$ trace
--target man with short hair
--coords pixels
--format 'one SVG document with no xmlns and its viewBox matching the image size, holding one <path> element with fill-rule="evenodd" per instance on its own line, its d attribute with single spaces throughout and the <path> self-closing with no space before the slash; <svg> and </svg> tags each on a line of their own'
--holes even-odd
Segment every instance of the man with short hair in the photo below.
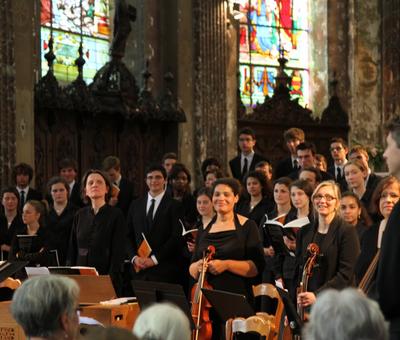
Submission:
<svg viewBox="0 0 400 340">
<path fill-rule="evenodd" d="M 255 167 L 255 170 L 264 173 L 267 179 L 271 181 L 273 173 L 271 164 L 267 161 L 262 161 L 258 163 L 257 163 Z"/>
<path fill-rule="evenodd" d="M 349 153 L 349 160 L 353 160 L 357 159 L 361 161 L 366 169 L 367 169 L 368 175 L 365 181 L 366 185 L 366 190 L 363 196 L 363 201 L 369 202 L 376 187 L 381 179 L 382 178 L 377 175 L 370 169 L 368 161 L 369 161 L 369 156 L 366 148 L 360 145 L 352 147 Z M 367 209 L 370 207 L 366 207 Z"/>
<path fill-rule="evenodd" d="M 286 146 L 290 153 L 290 156 L 278 162 L 275 169 L 275 179 L 287 176 L 293 172 L 299 169 L 299 164 L 298 164 L 296 148 L 299 144 L 305 141 L 305 134 L 303 130 L 295 127 L 289 129 L 284 132 L 283 136 Z"/>
<path fill-rule="evenodd" d="M 165 169 L 167 173 L 168 176 L 174 164 L 177 163 L 178 158 L 176 153 L 172 152 L 167 152 L 169 153 L 164 154 L 162 158 L 162 164 Z"/>
<path fill-rule="evenodd" d="M 179 222 L 179 217 L 180 205 L 165 189 L 167 181 L 167 174 L 165 168 L 160 165 L 152 165 L 146 171 L 145 180 L 149 191 L 145 196 L 133 201 L 130 207 L 127 220 L 128 224 L 128 235 L 131 245 L 129 251 L 134 265 L 137 271 L 133 278 L 143 280 L 178 283 L 180 279 L 181 266 L 179 266 L 182 247 L 181 246 L 181 228 Z M 151 256 L 147 257 L 139 256 L 138 249 L 145 238 L 148 242 L 152 250 Z"/>
<path fill-rule="evenodd" d="M 257 163 L 261 161 L 266 160 L 262 155 L 255 153 L 254 148 L 256 144 L 256 138 L 254 130 L 249 127 L 245 127 L 239 131 L 239 138 L 238 142 L 241 154 L 229 161 L 230 169 L 233 177 L 241 181 L 243 180 L 246 174 L 250 171 L 254 170 Z"/>
<path fill-rule="evenodd" d="M 344 165 L 348 162 L 346 157 L 348 152 L 348 148 L 343 138 L 337 137 L 333 137 L 330 142 L 330 150 L 331 156 L 333 160 L 333 165 L 328 168 L 328 172 L 333 176 L 335 180 L 339 185 L 342 191 L 346 190 L 347 184 L 345 180 L 344 171 Z"/>
<path fill-rule="evenodd" d="M 307 181 L 312 187 L 314 191 L 315 189 L 322 180 L 321 173 L 320 175 L 320 170 L 315 167 L 307 167 L 303 169 L 300 169 L 299 175 L 299 179 Z"/>
<path fill-rule="evenodd" d="M 20 198 L 19 202 L 21 212 L 25 203 L 30 200 L 42 200 L 42 194 L 38 191 L 34 189 L 29 186 L 31 181 L 33 177 L 33 168 L 29 164 L 21 162 L 14 167 L 12 173 L 12 177 L 16 185 L 16 188 L 19 194 Z"/>
<path fill-rule="evenodd" d="M 400 201 L 398 201 L 393 208 L 386 225 L 382 240 L 376 280 L 377 285 L 378 299 L 381 309 L 385 317 L 390 323 L 390 339 L 400 339 L 400 273 L 399 269 L 400 259 Z M 396 116 L 386 124 L 387 138 L 387 146 L 383 156 L 385 157 L 389 172 L 400 180 L 400 117 Z"/>
<path fill-rule="evenodd" d="M 125 216 L 127 216 L 130 204 L 134 198 L 134 186 L 132 182 L 125 178 L 121 174 L 121 166 L 119 158 L 115 156 L 109 156 L 104 159 L 102 164 L 103 170 L 107 173 L 109 177 L 111 182 L 116 189 L 117 194 L 112 196 L 108 203 L 121 209 Z"/>
<path fill-rule="evenodd" d="M 315 167 L 316 161 L 315 162 L 316 148 L 314 143 L 308 142 L 304 142 L 299 144 L 296 148 L 297 152 L 297 158 L 299 163 L 300 169 L 293 172 L 287 176 L 294 180 L 299 179 L 299 174 L 301 169 Z M 331 180 L 333 176 L 324 171 L 320 171 L 321 176 L 323 180 Z"/>
<path fill-rule="evenodd" d="M 70 158 L 64 158 L 58 163 L 59 173 L 60 177 L 64 178 L 67 182 L 70 188 L 69 193 L 69 201 L 73 204 L 78 207 L 83 207 L 84 205 L 82 198 L 80 185 L 79 181 L 77 177 L 78 171 L 78 167 L 77 163 L 74 159 Z"/>
</svg>

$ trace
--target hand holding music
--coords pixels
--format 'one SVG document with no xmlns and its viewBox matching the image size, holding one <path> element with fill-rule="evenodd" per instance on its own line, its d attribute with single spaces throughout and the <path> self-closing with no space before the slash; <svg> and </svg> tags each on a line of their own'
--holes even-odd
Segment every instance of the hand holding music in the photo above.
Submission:
<svg viewBox="0 0 400 340">
<path fill-rule="evenodd" d="M 297 303 L 303 307 L 306 307 L 311 305 L 315 303 L 316 299 L 316 297 L 314 293 L 310 292 L 302 292 L 304 293 L 299 293 L 297 297 Z"/>
<path fill-rule="evenodd" d="M 212 260 L 208 262 L 208 270 L 211 274 L 216 275 L 218 275 L 222 273 L 228 269 L 228 261 L 226 260 L 220 260 L 216 259 L 218 260 Z"/>
<path fill-rule="evenodd" d="M 266 256 L 273 257 L 275 255 L 275 251 L 273 247 L 271 246 L 267 248 L 264 248 L 264 255 Z"/>
<path fill-rule="evenodd" d="M 192 253 L 193 253 L 193 252 L 195 248 L 195 243 L 190 241 L 187 241 L 187 247 L 189 252 Z"/>
</svg>

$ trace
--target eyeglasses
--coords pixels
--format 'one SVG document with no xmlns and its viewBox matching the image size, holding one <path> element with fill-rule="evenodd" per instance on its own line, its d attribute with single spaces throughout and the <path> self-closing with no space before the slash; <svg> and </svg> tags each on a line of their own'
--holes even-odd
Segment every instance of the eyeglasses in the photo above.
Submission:
<svg viewBox="0 0 400 340">
<path fill-rule="evenodd" d="M 317 194 L 319 195 L 315 195 L 314 198 L 315 201 L 319 201 L 323 198 L 325 198 L 326 201 L 329 202 L 336 199 L 336 197 L 334 197 L 328 194 L 323 195 L 321 194 Z"/>
<path fill-rule="evenodd" d="M 390 197 L 392 199 L 399 199 L 400 196 L 397 194 L 393 192 L 391 192 L 389 193 L 385 192 L 381 194 L 380 199 L 386 199 Z"/>
<path fill-rule="evenodd" d="M 336 146 L 338 147 L 332 147 L 331 146 L 330 151 L 339 151 L 343 149 L 341 146 Z"/>
</svg>

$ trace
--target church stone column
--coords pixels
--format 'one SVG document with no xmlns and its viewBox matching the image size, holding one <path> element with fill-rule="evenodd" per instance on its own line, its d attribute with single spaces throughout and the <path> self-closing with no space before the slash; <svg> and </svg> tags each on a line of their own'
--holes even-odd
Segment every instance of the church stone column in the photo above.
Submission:
<svg viewBox="0 0 400 340">
<path fill-rule="evenodd" d="M 13 13 L 11 7 L 12 0 L 0 0 L 0 128 L 0 186 L 4 187 L 11 184 L 11 168 L 15 162 L 15 154 L 16 150 L 15 145 L 16 136 L 15 125 L 15 77 L 14 44 L 13 17 Z"/>
<path fill-rule="evenodd" d="M 382 123 L 381 86 L 381 59 L 380 55 L 381 43 L 381 25 L 380 0 L 372 0 L 368 1 L 360 0 L 351 0 L 349 3 L 349 19 L 350 45 L 349 60 L 350 86 L 351 96 L 349 102 L 350 124 L 351 128 L 350 139 L 366 145 L 374 145 L 382 140 L 382 131 L 381 127 Z"/>
</svg>

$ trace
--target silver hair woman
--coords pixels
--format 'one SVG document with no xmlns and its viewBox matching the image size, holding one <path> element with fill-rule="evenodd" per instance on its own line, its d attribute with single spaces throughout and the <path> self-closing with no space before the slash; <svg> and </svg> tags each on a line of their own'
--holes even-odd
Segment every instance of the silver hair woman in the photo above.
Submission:
<svg viewBox="0 0 400 340">
<path fill-rule="evenodd" d="M 377 339 L 384 340 L 388 340 L 388 326 L 378 305 L 375 301 L 369 299 L 354 288 L 348 288 L 342 291 L 338 291 L 330 289 L 323 292 L 318 298 L 315 304 L 312 308 L 309 322 L 306 326 L 303 333 L 305 340 L 373 340 Z"/>
<path fill-rule="evenodd" d="M 142 312 L 140 314 L 135 322 L 133 330 L 134 335 L 143 340 L 190 340 L 191 334 L 189 321 L 185 314 L 176 306 L 169 303 L 158 303 L 147 308 Z"/>
<path fill-rule="evenodd" d="M 21 287 L 16 290 L 11 305 L 11 312 L 16 321 L 23 328 L 25 335 L 31 339 L 45 339 L 49 340 L 58 339 L 70 339 L 74 340 L 78 338 L 79 328 L 79 317 L 77 312 L 79 289 L 76 283 L 71 279 L 55 275 L 50 275 L 31 278 L 23 283 Z"/>
</svg>

